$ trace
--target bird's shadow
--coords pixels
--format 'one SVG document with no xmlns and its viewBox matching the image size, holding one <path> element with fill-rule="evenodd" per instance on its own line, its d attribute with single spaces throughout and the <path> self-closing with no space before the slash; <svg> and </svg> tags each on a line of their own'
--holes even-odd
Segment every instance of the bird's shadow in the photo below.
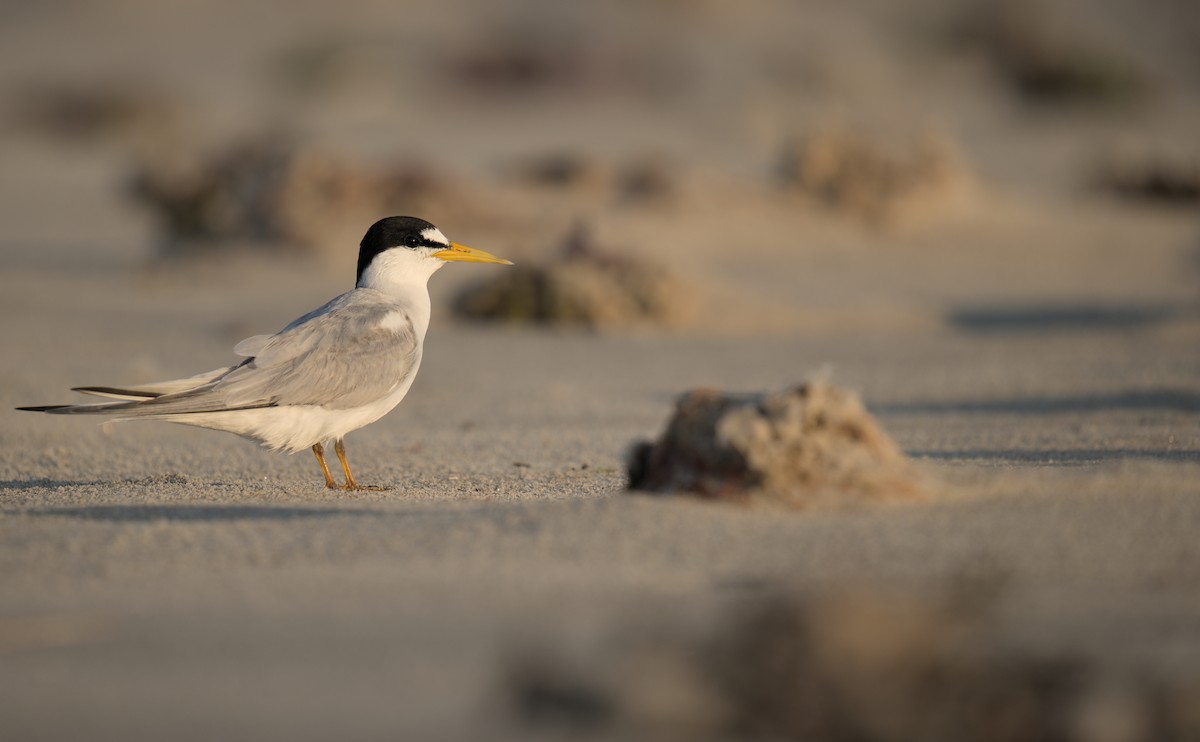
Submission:
<svg viewBox="0 0 1200 742">
<path fill-rule="evenodd" d="M 118 523 L 178 522 L 182 523 L 268 521 L 282 522 L 341 517 L 392 519 L 430 523 L 463 519 L 492 519 L 509 523 L 514 513 L 528 510 L 528 503 L 502 502 L 458 503 L 451 509 L 432 508 L 398 509 L 359 506 L 351 503 L 346 505 L 246 504 L 205 503 L 177 504 L 155 502 L 131 504 L 107 504 L 16 508 L 0 510 L 0 516 L 11 515 L 47 518 L 70 518 L 86 521 Z M 69 488 L 95 486 L 112 487 L 112 481 L 10 480 L 0 482 L 0 492 L 48 488 Z M 142 479 L 124 484 L 146 483 Z"/>
<path fill-rule="evenodd" d="M 169 486 L 187 486 L 220 489 L 243 488 L 245 484 L 195 479 L 190 476 L 170 475 L 143 477 L 138 478 L 75 480 L 44 477 L 25 479 L 0 480 L 0 491 L 50 490 L 99 487 L 150 488 Z"/>
<path fill-rule="evenodd" d="M 123 523 L 130 522 L 211 522 L 253 521 L 271 520 L 282 521 L 343 516 L 374 517 L 388 514 L 383 511 L 358 508 L 245 506 L 239 505 L 95 505 L 89 506 L 37 508 L 20 511 L 22 515 L 37 517 L 64 517 L 90 521 Z"/>
<path fill-rule="evenodd" d="M 341 516 L 378 516 L 387 514 L 382 510 L 356 507 L 244 505 L 206 504 L 123 504 L 51 507 L 22 509 L 14 512 L 35 517 L 68 517 L 84 520 L 114 522 L 147 522 L 160 521 L 183 522 L 270 520 L 280 521 Z M 170 478 L 116 480 L 66 480 L 40 479 L 0 481 L 0 492 L 16 492 L 38 489 L 49 490 L 96 487 L 161 485 Z"/>
<path fill-rule="evenodd" d="M 9 480 L 0 481 L 0 491 L 19 491 L 35 489 L 56 489 L 80 487 L 98 486 L 112 483 L 98 480 L 85 481 L 77 480 L 58 480 L 43 478 L 41 479 L 31 479 Z"/>
</svg>

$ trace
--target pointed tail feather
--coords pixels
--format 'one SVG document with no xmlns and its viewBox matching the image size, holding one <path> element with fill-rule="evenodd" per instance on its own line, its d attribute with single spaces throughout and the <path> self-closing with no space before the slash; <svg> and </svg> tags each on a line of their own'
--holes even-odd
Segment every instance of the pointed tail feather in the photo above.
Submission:
<svg viewBox="0 0 1200 742">
<path fill-rule="evenodd" d="M 126 389 L 114 387 L 75 387 L 70 390 L 95 396 L 130 401 L 158 398 L 163 393 L 134 389 Z"/>
<path fill-rule="evenodd" d="M 56 405 L 34 406 L 25 406 L 14 408 L 19 411 L 44 412 L 50 414 L 106 414 L 112 411 L 112 408 L 127 403 L 103 403 L 88 405 Z"/>
<path fill-rule="evenodd" d="M 191 391 L 216 381 L 239 366 L 226 366 L 186 378 L 120 387 L 110 386 L 90 386 L 73 388 L 72 391 L 98 396 L 130 401 L 141 401 Z"/>
<path fill-rule="evenodd" d="M 272 407 L 276 403 L 266 400 L 230 405 L 220 393 L 214 393 L 213 384 L 179 393 L 127 401 L 74 405 L 56 405 L 21 407 L 17 410 L 44 412 L 50 414 L 72 415 L 83 414 L 99 414 L 118 415 L 122 419 L 151 418 L 217 412 L 224 412 Z"/>
<path fill-rule="evenodd" d="M 140 405 L 166 397 L 173 397 L 165 402 L 195 398 L 191 393 L 207 391 L 213 383 L 239 366 L 227 366 L 185 378 L 127 387 L 97 386 L 75 387 L 71 391 L 118 400 L 114 402 L 93 404 L 26 406 L 16 408 L 16 410 L 42 412 L 53 414 L 112 414 L 134 410 Z M 167 405 L 152 410 L 138 410 L 131 413 L 137 416 L 159 414 L 166 414 Z M 209 409 L 213 406 L 213 400 L 207 400 Z M 181 412 L 200 411 L 193 409 L 185 409 Z"/>
</svg>

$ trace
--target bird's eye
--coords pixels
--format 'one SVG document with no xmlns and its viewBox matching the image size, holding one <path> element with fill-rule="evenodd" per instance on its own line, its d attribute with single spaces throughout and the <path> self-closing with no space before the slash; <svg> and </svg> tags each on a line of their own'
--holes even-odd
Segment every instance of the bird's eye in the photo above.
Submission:
<svg viewBox="0 0 1200 742">
<path fill-rule="evenodd" d="M 415 235 L 411 235 L 405 238 L 404 243 L 407 247 L 411 248 L 415 248 L 421 245 L 421 238 Z"/>
</svg>

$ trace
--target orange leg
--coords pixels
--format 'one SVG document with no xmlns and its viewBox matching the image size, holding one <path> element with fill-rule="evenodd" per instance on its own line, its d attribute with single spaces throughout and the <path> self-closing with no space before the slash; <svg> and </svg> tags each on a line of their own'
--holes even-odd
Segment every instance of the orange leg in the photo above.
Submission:
<svg viewBox="0 0 1200 742">
<path fill-rule="evenodd" d="M 361 489 L 355 480 L 352 474 L 346 457 L 343 439 L 337 439 L 334 446 L 335 452 L 341 464 L 346 480 L 345 490 L 357 490 Z"/>
<path fill-rule="evenodd" d="M 342 438 L 335 441 L 334 448 L 340 462 L 346 478 L 346 484 L 343 489 L 355 491 L 361 490 L 378 491 L 383 491 L 387 488 L 359 485 L 354 478 L 351 472 L 345 453 L 344 442 Z"/>
<path fill-rule="evenodd" d="M 327 465 L 324 456 L 324 449 L 321 443 L 317 442 L 312 448 L 314 454 L 318 461 L 325 479 L 326 487 L 330 489 L 340 489 L 340 487 L 333 478 Z M 343 458 L 343 466 L 345 466 L 345 462 Z M 340 450 L 338 455 L 341 456 Z"/>
</svg>

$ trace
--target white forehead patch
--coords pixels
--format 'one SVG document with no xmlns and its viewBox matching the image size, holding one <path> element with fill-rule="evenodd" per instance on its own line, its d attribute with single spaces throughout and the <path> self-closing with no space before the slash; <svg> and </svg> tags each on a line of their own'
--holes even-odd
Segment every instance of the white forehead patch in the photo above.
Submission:
<svg viewBox="0 0 1200 742">
<path fill-rule="evenodd" d="M 431 227 L 422 231 L 421 234 L 424 239 L 433 242 L 437 242 L 448 246 L 450 242 L 437 228 Z"/>
</svg>

